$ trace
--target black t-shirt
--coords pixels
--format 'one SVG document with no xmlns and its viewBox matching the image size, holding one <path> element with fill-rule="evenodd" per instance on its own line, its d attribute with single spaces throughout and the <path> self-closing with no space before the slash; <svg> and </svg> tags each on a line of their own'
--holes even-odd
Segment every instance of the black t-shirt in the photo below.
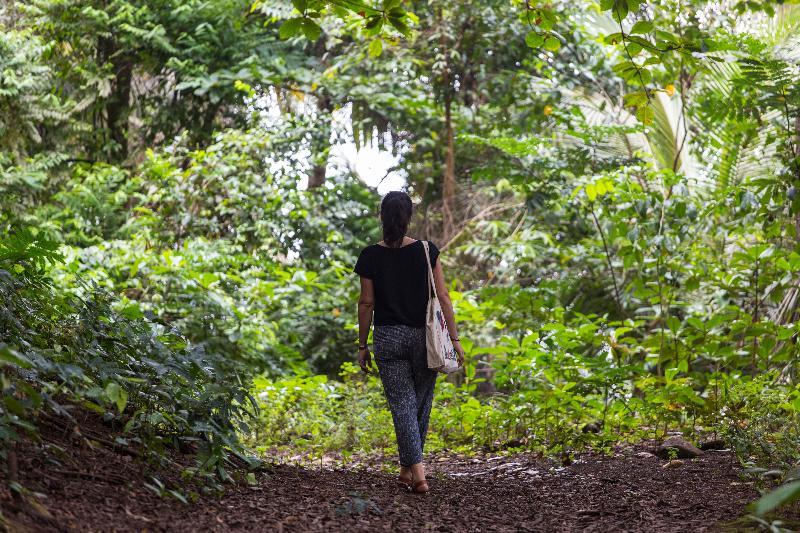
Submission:
<svg viewBox="0 0 800 533">
<path fill-rule="evenodd" d="M 374 325 L 406 325 L 414 327 L 425 327 L 425 315 L 428 301 L 427 268 L 425 261 L 425 253 L 422 241 L 419 240 L 399 248 L 390 248 L 376 244 L 363 249 L 353 270 L 361 276 L 372 280 L 374 288 Z M 429 243 L 430 267 L 434 267 L 440 251 L 433 243 Z"/>
</svg>

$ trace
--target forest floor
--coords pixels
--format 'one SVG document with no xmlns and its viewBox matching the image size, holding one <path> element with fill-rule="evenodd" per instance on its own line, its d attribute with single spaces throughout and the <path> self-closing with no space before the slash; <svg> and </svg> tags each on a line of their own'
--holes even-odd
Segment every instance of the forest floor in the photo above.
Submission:
<svg viewBox="0 0 800 533">
<path fill-rule="evenodd" d="M 271 465 L 256 475 L 255 483 L 240 482 L 228 485 L 222 495 L 194 495 L 187 504 L 169 496 L 159 496 L 144 486 L 154 472 L 139 459 L 112 447 L 113 436 L 100 421 L 88 416 L 77 425 L 52 424 L 42 430 L 42 446 L 18 446 L 20 483 L 35 494 L 26 505 L 15 501 L 6 487 L 0 490 L 0 527 L 12 531 L 363 531 L 392 530 L 469 531 L 666 531 L 747 530 L 748 522 L 741 521 L 746 505 L 759 496 L 755 486 L 740 477 L 741 470 L 731 452 L 717 451 L 665 468 L 666 463 L 640 446 L 619 448 L 613 455 L 579 454 L 569 466 L 528 455 L 431 456 L 430 495 L 402 493 L 384 468 L 361 465 L 347 469 L 321 464 L 315 466 Z M 156 475 L 167 488 L 183 486 L 178 468 L 160 469 Z"/>
</svg>

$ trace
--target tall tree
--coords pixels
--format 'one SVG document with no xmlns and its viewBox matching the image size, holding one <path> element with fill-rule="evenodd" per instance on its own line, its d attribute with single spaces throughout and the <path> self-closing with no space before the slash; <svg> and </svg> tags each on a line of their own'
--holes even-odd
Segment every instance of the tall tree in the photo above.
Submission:
<svg viewBox="0 0 800 533">
<path fill-rule="evenodd" d="M 242 122 L 247 114 L 241 111 L 250 86 L 266 82 L 274 75 L 272 46 L 277 40 L 277 27 L 264 23 L 263 18 L 252 14 L 248 0 L 199 1 L 83 0 L 32 0 L 24 6 L 26 25 L 53 45 L 51 62 L 60 80 L 60 91 L 77 102 L 77 116 L 86 125 L 76 129 L 75 147 L 88 159 L 124 162 L 139 155 L 145 143 L 160 142 L 183 132 L 196 142 L 208 140 L 215 128 Z"/>
</svg>

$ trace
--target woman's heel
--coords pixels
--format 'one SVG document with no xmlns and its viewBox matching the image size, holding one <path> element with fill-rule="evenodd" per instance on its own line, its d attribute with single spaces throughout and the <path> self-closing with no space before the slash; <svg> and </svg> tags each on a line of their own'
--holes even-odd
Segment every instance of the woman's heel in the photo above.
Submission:
<svg viewBox="0 0 800 533">
<path fill-rule="evenodd" d="M 407 492 L 413 491 L 413 480 L 404 478 L 399 475 L 396 479 L 397 485 Z"/>
<path fill-rule="evenodd" d="M 430 490 L 426 479 L 421 480 L 413 481 L 411 485 L 411 492 L 418 494 L 427 494 Z"/>
</svg>

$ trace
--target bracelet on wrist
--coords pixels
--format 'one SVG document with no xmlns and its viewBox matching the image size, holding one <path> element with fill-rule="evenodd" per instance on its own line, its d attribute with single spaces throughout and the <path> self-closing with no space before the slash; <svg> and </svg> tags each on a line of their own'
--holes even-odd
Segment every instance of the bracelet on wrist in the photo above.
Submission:
<svg viewBox="0 0 800 533">
<path fill-rule="evenodd" d="M 455 337 L 450 337 L 451 341 L 455 342 L 460 340 L 459 339 L 458 337 L 453 338 Z"/>
<path fill-rule="evenodd" d="M 362 350 L 367 349 L 367 345 L 360 345 L 358 346 L 359 350 Z"/>
</svg>

